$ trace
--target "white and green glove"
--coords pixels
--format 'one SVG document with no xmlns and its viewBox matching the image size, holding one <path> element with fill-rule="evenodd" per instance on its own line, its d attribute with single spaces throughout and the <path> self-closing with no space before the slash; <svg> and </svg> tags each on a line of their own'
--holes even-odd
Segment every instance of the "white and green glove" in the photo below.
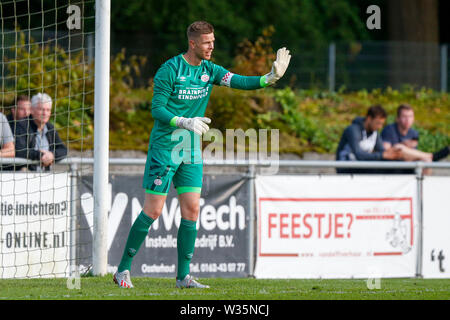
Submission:
<svg viewBox="0 0 450 320">
<path fill-rule="evenodd" d="M 265 86 L 272 85 L 279 80 L 283 76 L 286 71 L 290 61 L 291 57 L 289 50 L 288 50 L 285 47 L 281 48 L 277 51 L 277 57 L 273 64 L 271 72 L 263 76 L 264 78 Z"/>
<path fill-rule="evenodd" d="M 211 123 L 211 119 L 206 117 L 198 117 L 190 118 L 180 117 L 176 117 L 170 122 L 174 126 L 191 131 L 199 135 L 201 135 L 205 133 L 209 130 L 209 126 L 207 124 Z"/>
</svg>

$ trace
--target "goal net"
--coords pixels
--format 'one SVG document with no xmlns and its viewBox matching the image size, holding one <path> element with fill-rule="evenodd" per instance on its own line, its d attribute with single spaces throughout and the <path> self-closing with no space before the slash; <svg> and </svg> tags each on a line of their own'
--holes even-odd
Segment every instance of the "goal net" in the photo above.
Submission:
<svg viewBox="0 0 450 320">
<path fill-rule="evenodd" d="M 83 163 L 83 155 L 92 155 L 93 144 L 94 62 L 95 0 L 72 1 L 50 0 L 0 0 L 1 27 L 0 63 L 1 77 L 0 144 L 1 149 L 0 196 L 0 278 L 67 277 L 78 271 L 78 260 L 85 257 L 80 257 L 80 248 L 92 245 L 81 241 L 78 236 L 84 232 L 92 233 L 92 224 L 80 225 L 81 216 L 79 190 L 80 176 L 84 174 L 83 170 L 93 170 Z M 92 221 L 93 212 L 83 211 L 83 220 Z"/>
</svg>

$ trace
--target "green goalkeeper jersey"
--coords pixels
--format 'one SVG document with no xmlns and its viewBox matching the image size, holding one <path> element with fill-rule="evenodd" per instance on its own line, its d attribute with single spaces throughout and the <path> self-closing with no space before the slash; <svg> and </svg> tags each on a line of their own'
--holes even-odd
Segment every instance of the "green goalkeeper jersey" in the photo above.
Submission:
<svg viewBox="0 0 450 320">
<path fill-rule="evenodd" d="M 255 76 L 241 76 L 230 72 L 224 68 L 206 60 L 202 60 L 199 66 L 190 65 L 184 58 L 182 53 L 165 62 L 159 69 L 154 78 L 154 89 L 152 101 L 152 115 L 155 120 L 150 139 L 149 148 L 172 150 L 177 146 L 183 145 L 186 150 L 186 141 L 182 144 L 182 139 L 189 138 L 190 149 L 201 149 L 200 136 L 184 129 L 178 129 L 171 120 L 176 116 L 189 118 L 196 117 L 203 117 L 207 106 L 213 85 L 221 85 L 239 89 L 253 90 L 265 87 L 265 77 Z M 176 129 L 181 130 L 184 135 L 173 134 Z M 212 119 L 212 126 L 215 120 Z"/>
</svg>

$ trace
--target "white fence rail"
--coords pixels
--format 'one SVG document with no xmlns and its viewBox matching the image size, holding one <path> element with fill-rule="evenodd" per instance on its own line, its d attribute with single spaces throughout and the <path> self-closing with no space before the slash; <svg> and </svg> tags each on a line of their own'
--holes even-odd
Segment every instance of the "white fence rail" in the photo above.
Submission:
<svg viewBox="0 0 450 320">
<path fill-rule="evenodd" d="M 424 181 L 423 169 L 427 168 L 442 169 L 450 169 L 450 162 L 402 162 L 384 161 L 380 162 L 370 161 L 315 161 L 293 160 L 266 161 L 264 160 L 225 160 L 219 161 L 204 159 L 204 166 L 224 166 L 247 167 L 248 169 L 244 176 L 252 182 L 248 184 L 249 206 L 249 230 L 248 259 L 250 275 L 253 275 L 256 258 L 255 245 L 257 237 L 256 219 L 257 215 L 256 211 L 255 178 L 259 175 L 256 169 L 268 166 L 276 166 L 282 168 L 292 167 L 315 168 L 368 168 L 391 169 L 414 169 L 417 186 L 417 217 L 418 221 L 417 244 L 417 257 L 416 276 L 419 277 L 423 275 L 423 269 L 422 265 L 423 257 L 423 190 Z M 59 165 L 68 165 L 70 169 L 70 185 L 71 211 L 70 223 L 71 227 L 70 240 L 70 256 L 71 264 L 76 263 L 76 246 L 77 242 L 75 228 L 77 224 L 77 203 L 76 199 L 78 180 L 80 176 L 80 170 L 83 165 L 93 166 L 95 162 L 93 158 L 67 158 L 59 162 Z M 145 165 L 146 158 L 109 158 L 109 165 L 116 166 Z M 20 165 L 36 163 L 37 162 L 19 158 L 0 158 L 0 164 L 13 164 Z M 100 195 L 94 195 L 95 198 Z"/>
</svg>

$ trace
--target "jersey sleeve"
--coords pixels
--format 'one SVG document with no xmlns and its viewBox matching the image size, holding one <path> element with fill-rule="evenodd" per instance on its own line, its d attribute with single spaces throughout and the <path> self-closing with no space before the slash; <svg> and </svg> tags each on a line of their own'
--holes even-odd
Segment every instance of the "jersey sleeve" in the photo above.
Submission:
<svg viewBox="0 0 450 320">
<path fill-rule="evenodd" d="M 259 89 L 265 87 L 265 82 L 263 81 L 263 77 L 259 76 L 244 76 L 235 74 L 220 66 L 213 64 L 213 73 L 214 79 L 213 83 L 216 85 L 225 86 L 237 89 L 246 90 L 252 90 Z"/>
<path fill-rule="evenodd" d="M 164 64 L 164 65 L 160 67 L 156 74 L 154 78 L 154 87 L 153 92 L 152 105 L 151 110 L 153 118 L 162 122 L 169 124 L 172 119 L 176 116 L 167 109 L 167 104 L 170 97 L 172 93 L 175 76 L 174 72 L 168 65 Z"/>
</svg>

